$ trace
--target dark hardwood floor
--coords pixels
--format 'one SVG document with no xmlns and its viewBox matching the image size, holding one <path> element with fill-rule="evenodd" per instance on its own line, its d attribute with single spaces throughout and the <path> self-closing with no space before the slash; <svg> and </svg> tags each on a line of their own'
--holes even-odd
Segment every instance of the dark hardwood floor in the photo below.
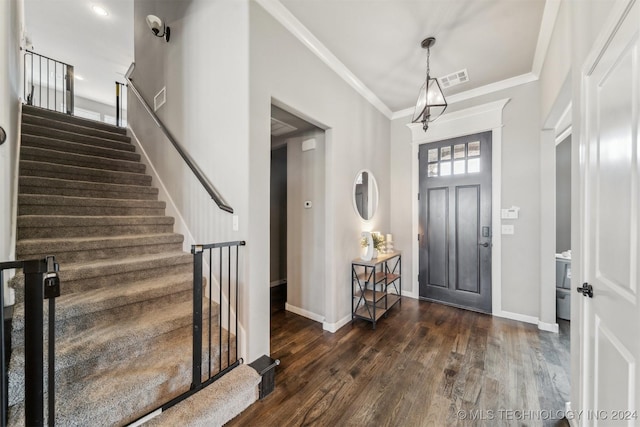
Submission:
<svg viewBox="0 0 640 427">
<path fill-rule="evenodd" d="M 497 318 L 433 303 L 404 299 L 401 306 L 395 309 L 372 330 L 370 324 L 359 320 L 345 326 L 334 334 L 323 331 L 320 324 L 286 311 L 275 311 L 272 317 L 271 356 L 280 359 L 281 365 L 276 368 L 276 387 L 273 393 L 255 404 L 227 425 L 234 426 L 493 426 L 569 425 L 560 420 L 565 401 L 569 400 L 569 323 L 562 321 L 560 334 L 539 331 L 536 326 Z"/>
</svg>

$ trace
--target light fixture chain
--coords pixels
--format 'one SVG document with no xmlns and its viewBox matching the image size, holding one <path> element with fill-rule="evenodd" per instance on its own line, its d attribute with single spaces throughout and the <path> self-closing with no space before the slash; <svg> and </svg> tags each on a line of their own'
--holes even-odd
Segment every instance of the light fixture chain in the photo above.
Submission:
<svg viewBox="0 0 640 427">
<path fill-rule="evenodd" d="M 427 48 L 427 80 L 430 76 L 430 48 Z"/>
</svg>

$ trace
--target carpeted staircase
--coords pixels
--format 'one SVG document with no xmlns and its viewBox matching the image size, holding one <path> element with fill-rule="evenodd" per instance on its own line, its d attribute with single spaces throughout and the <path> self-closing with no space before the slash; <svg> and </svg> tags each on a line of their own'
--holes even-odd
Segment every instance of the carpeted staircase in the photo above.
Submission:
<svg viewBox="0 0 640 427">
<path fill-rule="evenodd" d="M 125 130 L 101 123 L 68 116 L 29 106 L 23 106 L 17 229 L 17 259 L 29 259 L 54 254 L 60 266 L 62 296 L 56 300 L 56 424 L 60 426 L 76 425 L 89 426 L 125 425 L 189 389 L 191 380 L 192 310 L 192 255 L 182 251 L 183 236 L 173 233 L 174 219 L 164 215 L 165 203 L 158 200 L 158 194 Z M 24 424 L 24 338 L 23 285 L 19 274 L 14 281 L 17 302 L 14 313 L 12 340 L 13 348 L 9 377 L 10 426 Z M 214 425 L 225 422 L 256 400 L 256 385 L 261 379 L 242 365 L 230 373 L 225 381 L 233 383 L 233 375 L 237 376 L 242 385 L 234 384 L 242 401 L 237 412 L 221 408 L 225 417 L 189 418 L 189 425 Z M 212 356 L 213 371 L 218 372 L 217 353 Z M 202 366 L 207 366 L 208 352 L 204 353 Z M 213 318 L 217 319 L 217 305 L 213 304 Z M 218 393 L 225 393 L 216 382 Z M 217 326 L 212 333 L 216 342 Z M 207 316 L 208 303 L 203 305 Z"/>
</svg>

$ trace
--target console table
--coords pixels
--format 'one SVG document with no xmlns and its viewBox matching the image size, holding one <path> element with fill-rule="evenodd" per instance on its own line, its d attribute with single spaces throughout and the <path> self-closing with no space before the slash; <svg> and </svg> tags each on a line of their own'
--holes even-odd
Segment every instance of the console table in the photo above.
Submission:
<svg viewBox="0 0 640 427">
<path fill-rule="evenodd" d="M 377 321 L 395 305 L 401 302 L 402 287 L 401 282 L 401 251 L 396 251 L 391 253 L 381 254 L 369 261 L 365 261 L 359 258 L 352 260 L 352 321 L 357 318 L 372 322 L 373 329 L 375 329 Z"/>
</svg>

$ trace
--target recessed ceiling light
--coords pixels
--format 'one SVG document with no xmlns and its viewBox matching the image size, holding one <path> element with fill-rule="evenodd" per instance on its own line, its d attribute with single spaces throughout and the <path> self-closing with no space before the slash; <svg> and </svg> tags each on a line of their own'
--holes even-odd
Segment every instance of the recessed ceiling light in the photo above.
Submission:
<svg viewBox="0 0 640 427">
<path fill-rule="evenodd" d="M 97 15 L 105 17 L 109 15 L 109 14 L 106 9 L 105 9 L 102 7 L 97 5 L 93 5 L 92 8 L 92 9 Z"/>
</svg>

